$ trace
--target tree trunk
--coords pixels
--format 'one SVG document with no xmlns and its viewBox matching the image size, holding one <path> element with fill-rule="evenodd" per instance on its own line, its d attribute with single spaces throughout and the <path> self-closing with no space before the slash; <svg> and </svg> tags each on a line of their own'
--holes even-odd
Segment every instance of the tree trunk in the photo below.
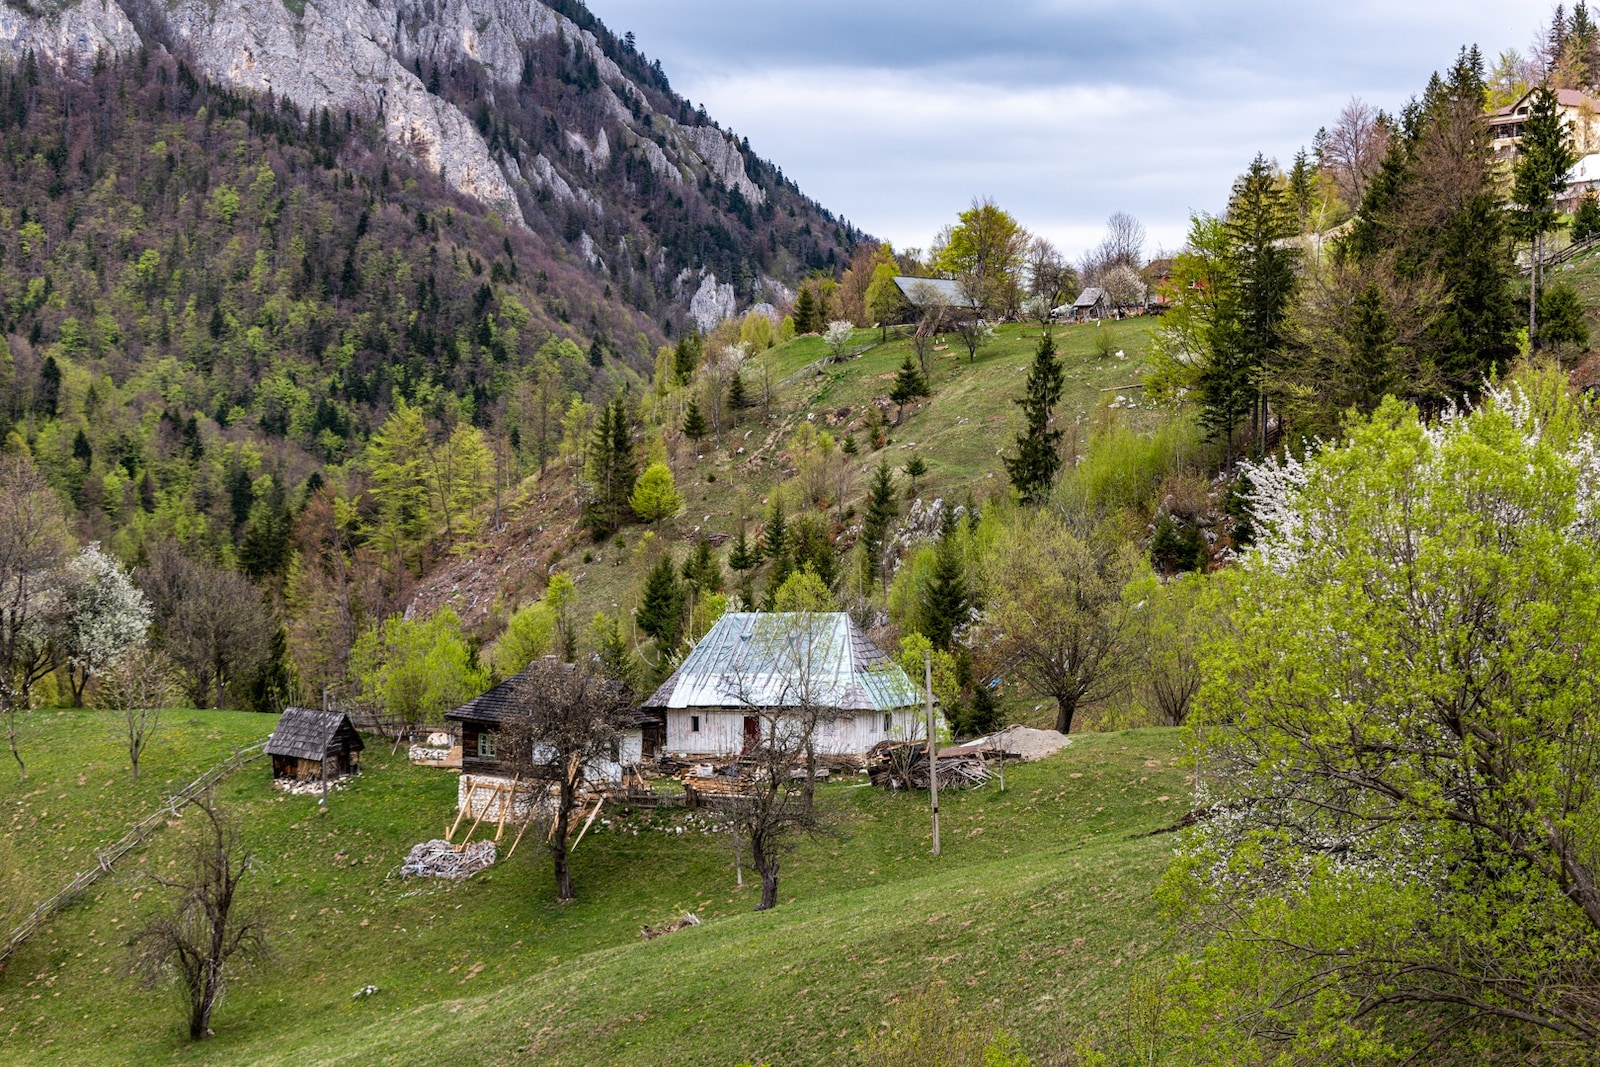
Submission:
<svg viewBox="0 0 1600 1067">
<path fill-rule="evenodd" d="M 762 884 L 762 893 L 760 901 L 754 910 L 769 910 L 776 906 L 779 869 L 779 859 L 774 844 L 768 841 L 766 833 L 758 831 L 751 835 L 752 862 L 761 876 Z"/>
<path fill-rule="evenodd" d="M 1530 242 L 1530 291 L 1528 321 L 1528 341 L 1530 352 L 1535 347 L 1536 327 L 1536 301 L 1537 297 L 1539 257 L 1538 250 L 1538 238 L 1536 235 Z"/>
<path fill-rule="evenodd" d="M 1069 735 L 1079 697 L 1075 694 L 1057 695 L 1057 701 L 1058 709 L 1056 723 L 1056 732 Z"/>
<path fill-rule="evenodd" d="M 569 901 L 574 895 L 569 863 L 567 839 L 570 826 L 570 814 L 574 804 L 573 791 L 564 782 L 560 791 L 554 832 L 549 846 L 553 864 L 558 900 Z"/>
</svg>

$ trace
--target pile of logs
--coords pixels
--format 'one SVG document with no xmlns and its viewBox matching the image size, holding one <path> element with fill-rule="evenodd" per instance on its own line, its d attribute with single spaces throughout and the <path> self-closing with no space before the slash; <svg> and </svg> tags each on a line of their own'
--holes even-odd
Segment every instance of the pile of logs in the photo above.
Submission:
<svg viewBox="0 0 1600 1067">
<path fill-rule="evenodd" d="M 488 868 L 496 862 L 497 848 L 495 842 L 488 840 L 469 843 L 460 848 L 443 839 L 435 839 L 413 846 L 399 871 L 403 877 L 429 877 L 453 880 L 463 879 Z"/>
<path fill-rule="evenodd" d="M 873 785 L 893 789 L 928 789 L 930 784 L 927 747 L 925 743 L 907 743 L 885 742 L 874 748 L 869 765 L 869 778 Z M 947 750 L 940 754 L 937 761 L 938 785 L 940 789 L 971 788 L 983 785 L 991 776 L 983 752 L 974 750 Z"/>
</svg>

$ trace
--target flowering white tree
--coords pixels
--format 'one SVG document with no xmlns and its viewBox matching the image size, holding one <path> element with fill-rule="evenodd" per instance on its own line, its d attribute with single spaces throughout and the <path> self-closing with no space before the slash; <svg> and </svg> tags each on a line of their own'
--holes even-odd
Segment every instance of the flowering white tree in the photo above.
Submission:
<svg viewBox="0 0 1600 1067">
<path fill-rule="evenodd" d="M 828 325 L 823 334 L 823 339 L 830 351 L 833 360 L 837 361 L 841 358 L 845 347 L 849 342 L 855 328 L 854 324 L 847 320 L 833 320 Z"/>
<path fill-rule="evenodd" d="M 57 640 L 59 657 L 66 671 L 75 706 L 81 706 L 85 689 L 91 679 L 143 640 L 151 622 L 151 609 L 148 599 L 114 558 L 102 551 L 97 543 L 90 543 L 66 564 L 63 572 L 61 610 Z"/>
<path fill-rule="evenodd" d="M 1190 834 L 1173 879 L 1221 936 L 1206 956 L 1202 985 L 1255 1051 L 1302 1063 L 1327 1042 L 1363 1044 L 1341 1062 L 1383 1063 L 1391 1034 L 1433 1034 L 1437 1059 L 1511 1027 L 1524 1039 L 1591 1051 L 1600 1045 L 1600 833 L 1600 739 L 1593 710 L 1600 705 L 1600 453 L 1558 375 L 1490 393 L 1479 408 L 1424 424 L 1415 410 L 1390 398 L 1341 445 L 1320 447 L 1307 461 L 1252 468 L 1256 544 L 1223 586 L 1232 616 L 1205 650 L 1202 687 L 1193 717 L 1199 802 L 1207 815 Z"/>
</svg>

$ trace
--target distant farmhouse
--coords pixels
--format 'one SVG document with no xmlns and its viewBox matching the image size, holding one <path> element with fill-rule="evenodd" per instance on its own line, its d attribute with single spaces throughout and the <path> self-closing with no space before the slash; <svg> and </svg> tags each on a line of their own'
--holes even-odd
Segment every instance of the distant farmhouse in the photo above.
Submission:
<svg viewBox="0 0 1600 1067">
<path fill-rule="evenodd" d="M 1581 157 L 1600 151 L 1600 102 L 1578 89 L 1556 89 L 1558 115 L 1565 121 L 1570 132 L 1574 151 Z M 1488 124 L 1493 152 L 1498 159 L 1514 159 L 1518 153 L 1523 131 L 1523 125 L 1531 109 L 1534 90 L 1530 90 L 1516 101 L 1491 113 Z"/>
<path fill-rule="evenodd" d="M 864 755 L 880 741 L 918 737 L 923 696 L 903 670 L 869 639 L 846 613 L 764 613 L 738 612 L 723 615 L 661 687 L 644 702 L 642 711 L 665 715 L 665 751 L 673 756 L 735 756 L 759 743 L 763 714 L 804 707 L 826 709 L 817 734 L 817 751 L 830 755 Z"/>
<path fill-rule="evenodd" d="M 945 279 L 896 276 L 893 281 L 909 302 L 919 311 L 931 308 L 944 308 L 978 310 L 980 306 L 974 297 L 965 292 L 961 283 L 955 280 Z"/>
<path fill-rule="evenodd" d="M 1072 303 L 1057 308 L 1052 312 L 1053 316 L 1071 322 L 1082 322 L 1110 318 L 1115 314 L 1115 308 L 1104 289 L 1100 287 L 1089 287 L 1084 289 Z"/>
</svg>

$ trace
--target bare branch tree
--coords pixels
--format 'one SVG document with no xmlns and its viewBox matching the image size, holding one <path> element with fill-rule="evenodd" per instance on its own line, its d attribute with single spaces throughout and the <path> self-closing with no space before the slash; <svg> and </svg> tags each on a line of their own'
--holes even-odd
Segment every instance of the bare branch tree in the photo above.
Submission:
<svg viewBox="0 0 1600 1067">
<path fill-rule="evenodd" d="M 188 855 L 178 876 L 150 875 L 157 884 L 177 894 L 171 910 L 157 914 L 132 940 L 137 953 L 133 969 L 151 989 L 166 979 L 180 984 L 189 1002 L 189 1036 L 196 1040 L 212 1035 L 209 1019 L 223 996 L 234 967 L 261 959 L 266 954 L 265 925 L 261 915 L 239 905 L 239 886 L 252 864 L 252 855 L 244 846 L 237 826 L 207 796 L 192 805 L 203 817 L 199 831 L 188 841 Z"/>
<path fill-rule="evenodd" d="M 256 588 L 243 576 L 210 563 L 185 556 L 175 542 L 161 542 L 152 549 L 149 565 L 140 572 L 138 579 L 153 608 L 158 646 L 169 655 L 181 673 L 186 697 L 197 707 L 223 707 L 228 683 L 250 676 L 268 658 L 275 623 Z"/>
<path fill-rule="evenodd" d="M 20 728 L 29 704 L 29 687 L 41 656 L 47 656 L 44 619 L 58 602 L 59 568 L 69 540 L 60 502 L 27 455 L 0 455 L 0 714 L 3 718 L 7 741 L 22 779 L 27 779 L 26 766 L 19 749 Z"/>
<path fill-rule="evenodd" d="M 750 638 L 752 654 L 725 681 L 727 695 L 759 718 L 759 740 L 748 753 L 744 788 L 735 803 L 737 830 L 750 845 L 752 864 L 762 878 L 762 897 L 755 910 L 768 910 L 776 905 L 782 857 L 795 845 L 795 834 L 817 831 L 821 825 L 815 803 L 818 734 L 825 724 L 838 716 L 832 674 L 825 666 L 836 651 L 829 645 L 841 636 L 828 613 L 804 611 L 761 615 Z"/>
<path fill-rule="evenodd" d="M 549 658 L 534 663 L 520 675 L 515 700 L 522 713 L 503 721 L 497 733 L 497 747 L 520 780 L 549 782 L 554 788 L 553 829 L 549 844 L 558 898 L 564 902 L 574 897 L 567 842 L 572 814 L 598 763 L 617 760 L 620 734 L 634 722 L 632 698 L 626 685 L 603 676 L 594 663 L 572 664 Z"/>
<path fill-rule="evenodd" d="M 1381 113 L 1359 98 L 1352 98 L 1341 112 L 1332 129 L 1318 141 L 1319 163 L 1330 171 L 1340 198 L 1351 210 L 1357 209 L 1372 178 L 1377 172 L 1388 149 L 1389 129 L 1381 120 Z"/>
<path fill-rule="evenodd" d="M 140 757 L 159 726 L 161 711 L 171 701 L 173 667 L 169 658 L 158 650 L 141 645 L 127 651 L 104 671 L 97 695 L 101 707 L 121 712 L 121 736 L 129 754 L 133 780 L 138 781 Z"/>
</svg>

